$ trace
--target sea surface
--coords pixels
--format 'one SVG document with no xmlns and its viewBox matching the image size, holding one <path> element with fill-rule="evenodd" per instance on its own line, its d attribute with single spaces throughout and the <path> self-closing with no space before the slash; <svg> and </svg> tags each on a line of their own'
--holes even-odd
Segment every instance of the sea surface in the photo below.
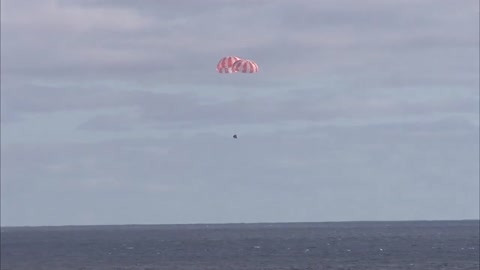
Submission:
<svg viewBox="0 0 480 270">
<path fill-rule="evenodd" d="M 73 269 L 77 270 L 98 269 L 182 270 L 187 269 L 191 270 L 282 269 L 296 270 L 305 269 L 416 269 L 420 270 L 437 269 L 479 269 L 479 220 L 467 221 L 370 222 L 294 223 L 248 224 L 198 225 L 143 225 L 97 226 L 25 227 L 3 227 L 1 235 L 1 270 L 42 270 Z"/>
</svg>

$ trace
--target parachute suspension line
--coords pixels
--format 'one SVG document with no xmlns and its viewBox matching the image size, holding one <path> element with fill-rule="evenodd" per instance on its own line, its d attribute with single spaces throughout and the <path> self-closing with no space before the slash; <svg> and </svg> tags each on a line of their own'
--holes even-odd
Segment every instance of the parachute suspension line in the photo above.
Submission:
<svg viewBox="0 0 480 270">
<path fill-rule="evenodd" d="M 236 56 L 226 56 L 221 58 L 217 64 L 216 69 L 218 73 L 230 74 L 231 73 L 255 73 L 259 71 L 259 68 L 257 63 L 251 60 L 246 59 L 242 59 Z M 241 103 L 246 104 L 244 99 L 246 98 L 242 97 Z M 232 138 L 236 139 L 239 137 L 235 133 Z"/>
</svg>

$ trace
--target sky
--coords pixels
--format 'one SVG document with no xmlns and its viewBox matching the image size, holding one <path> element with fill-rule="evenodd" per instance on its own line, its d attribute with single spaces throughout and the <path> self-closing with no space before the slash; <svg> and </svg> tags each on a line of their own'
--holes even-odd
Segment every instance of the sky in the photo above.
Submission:
<svg viewBox="0 0 480 270">
<path fill-rule="evenodd" d="M 6 0 L 1 2 L 1 226 L 278 222 L 479 219 L 479 2 L 475 0 L 406 0 L 400 1 L 314 0 L 238 1 L 224 0 L 184 1 L 162 0 L 127 1 L 123 0 Z M 259 66 L 259 73 L 218 74 L 215 69 L 217 62 L 227 55 L 254 60 Z"/>
</svg>

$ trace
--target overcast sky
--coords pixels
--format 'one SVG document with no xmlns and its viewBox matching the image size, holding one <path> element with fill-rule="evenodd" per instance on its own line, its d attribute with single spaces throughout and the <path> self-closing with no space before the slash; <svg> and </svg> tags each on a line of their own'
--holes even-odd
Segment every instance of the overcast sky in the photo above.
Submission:
<svg viewBox="0 0 480 270">
<path fill-rule="evenodd" d="M 135 224 L 387 220 L 479 219 L 479 0 L 435 0 L 371 1 L 341 0 L 309 1 L 151 0 L 137 1 L 115 0 L 4 0 L 1 9 L 1 226 L 33 225 Z M 219 59 L 230 54 L 258 62 L 260 72 L 253 74 L 219 74 L 214 70 Z"/>
</svg>

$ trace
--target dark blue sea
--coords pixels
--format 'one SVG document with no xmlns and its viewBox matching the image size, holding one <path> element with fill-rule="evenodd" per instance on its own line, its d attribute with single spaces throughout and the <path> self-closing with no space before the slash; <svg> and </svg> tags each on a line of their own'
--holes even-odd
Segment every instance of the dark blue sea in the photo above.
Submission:
<svg viewBox="0 0 480 270">
<path fill-rule="evenodd" d="M 143 225 L 97 226 L 25 227 L 3 227 L 1 235 L 1 270 L 73 269 L 77 270 L 98 269 L 184 270 L 251 269 L 265 270 L 282 269 L 296 270 L 305 269 L 416 269 L 420 270 L 437 269 L 479 269 L 479 220 L 471 221 L 368 222 L 296 223 L 197 225 Z"/>
</svg>

